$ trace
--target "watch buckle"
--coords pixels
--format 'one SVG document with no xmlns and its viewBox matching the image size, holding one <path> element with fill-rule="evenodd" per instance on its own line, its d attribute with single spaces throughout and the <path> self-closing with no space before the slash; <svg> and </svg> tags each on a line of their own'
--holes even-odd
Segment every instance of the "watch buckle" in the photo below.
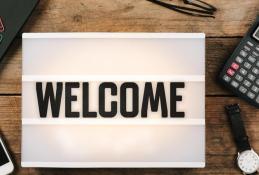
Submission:
<svg viewBox="0 0 259 175">
<path fill-rule="evenodd" d="M 240 108 L 238 104 L 231 104 L 233 105 L 229 105 L 225 106 L 225 109 L 229 115 L 234 115 L 232 114 L 240 113 Z"/>
</svg>

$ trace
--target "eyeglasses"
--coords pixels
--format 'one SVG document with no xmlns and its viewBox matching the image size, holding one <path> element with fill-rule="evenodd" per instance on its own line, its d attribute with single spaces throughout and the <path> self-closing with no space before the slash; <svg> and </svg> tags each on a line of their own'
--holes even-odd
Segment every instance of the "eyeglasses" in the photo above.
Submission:
<svg viewBox="0 0 259 175">
<path fill-rule="evenodd" d="M 159 0 L 146 0 L 153 3 L 164 7 L 178 12 L 181 13 L 193 16 L 204 17 L 210 17 L 215 18 L 213 15 L 216 10 L 217 10 L 214 6 L 207 3 L 203 1 L 199 0 L 183 0 L 184 4 L 185 4 L 196 7 L 197 8 L 193 8 L 181 6 L 171 4 L 163 2 Z"/>
</svg>

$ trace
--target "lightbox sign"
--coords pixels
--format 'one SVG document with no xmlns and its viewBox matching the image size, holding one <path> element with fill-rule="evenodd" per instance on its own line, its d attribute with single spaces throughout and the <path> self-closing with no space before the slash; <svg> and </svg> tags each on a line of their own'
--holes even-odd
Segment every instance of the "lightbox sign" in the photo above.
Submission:
<svg viewBox="0 0 259 175">
<path fill-rule="evenodd" d="M 205 167 L 205 34 L 145 33 L 27 33 L 23 35 L 23 64 L 22 87 L 22 166 L 27 167 Z"/>
</svg>

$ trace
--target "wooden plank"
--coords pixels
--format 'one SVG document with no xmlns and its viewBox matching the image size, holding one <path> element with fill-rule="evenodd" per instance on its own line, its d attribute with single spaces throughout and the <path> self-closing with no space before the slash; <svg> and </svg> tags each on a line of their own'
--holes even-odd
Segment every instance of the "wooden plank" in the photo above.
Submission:
<svg viewBox="0 0 259 175">
<path fill-rule="evenodd" d="M 21 40 L 16 40 L 12 45 L 7 53 L 4 58 L 4 59 L 0 64 L 0 94 L 14 94 L 21 93 L 21 71 L 22 63 L 21 54 L 22 56 L 21 49 Z"/>
<path fill-rule="evenodd" d="M 51 174 L 60 175 L 68 174 L 75 175 L 96 175 L 100 174 L 107 175 L 143 175 L 152 174 L 173 175 L 177 175 L 181 174 L 186 175 L 224 175 L 240 175 L 240 171 L 236 167 L 234 159 L 235 159 L 235 155 L 215 155 L 207 157 L 208 164 L 207 162 L 206 168 L 198 169 L 184 169 L 162 168 L 100 168 L 78 169 L 56 168 L 21 168 L 19 164 L 20 164 L 21 156 L 20 154 L 14 154 L 14 158 L 16 163 L 14 174 L 27 175 L 53 175 Z"/>
<path fill-rule="evenodd" d="M 202 169 L 169 169 L 171 168 L 158 169 L 144 168 L 146 169 L 141 168 L 135 169 L 137 168 L 120 168 L 116 169 L 114 168 L 108 169 L 103 168 L 97 169 L 98 168 L 88 169 L 78 169 L 54 168 L 56 169 L 50 168 L 21 168 L 19 164 L 19 163 L 21 159 L 21 155 L 19 154 L 14 154 L 15 166 L 15 170 L 13 174 L 19 174 L 23 175 L 24 174 L 28 175 L 32 174 L 34 175 L 38 175 L 45 174 L 43 175 L 54 174 L 59 175 L 68 174 L 79 175 L 83 174 L 94 175 L 98 174 L 111 175 L 117 175 L 124 174 L 129 175 L 136 174 L 140 175 L 143 174 L 152 174 L 177 175 L 181 174 L 188 175 L 195 175 L 200 174 L 205 175 L 209 174 L 228 175 L 238 175 L 240 174 L 239 170 L 235 167 L 233 160 L 233 156 L 211 156 L 208 161 L 213 162 L 217 162 L 212 164 L 207 164 L 206 168 Z M 225 158 L 224 162 L 220 161 L 220 159 L 221 159 Z"/>
<path fill-rule="evenodd" d="M 216 80 L 216 76 L 218 73 L 219 69 L 226 58 L 228 58 L 240 40 L 240 38 L 207 38 L 206 41 L 206 95 L 227 95 L 232 94 L 220 86 Z M 1 70 L 0 73 L 0 94 L 21 94 L 21 68 L 22 64 L 21 55 L 21 40 L 17 39 L 6 56 L 4 61 L 0 65 Z"/>
<path fill-rule="evenodd" d="M 217 79 L 218 74 L 226 59 L 228 59 L 233 52 L 235 48 L 238 44 L 240 42 L 241 38 L 227 38 L 229 39 L 223 38 L 207 38 L 206 41 L 206 95 L 228 95 L 232 94 L 232 93 L 228 91 L 220 85 Z"/>
<path fill-rule="evenodd" d="M 110 0 L 106 1 L 100 0 L 79 0 L 75 1 L 67 0 L 45 0 L 40 3 L 36 10 L 24 29 L 25 32 L 108 32 L 203 32 L 210 36 L 243 36 L 247 29 L 254 20 L 258 11 L 259 1 L 255 0 L 243 1 L 245 0 L 227 1 L 219 1 L 209 0 L 205 1 L 212 4 L 218 8 L 215 19 L 211 18 L 203 18 L 184 15 L 164 8 L 147 1 L 128 0 L 120 1 L 118 0 L 114 1 Z M 183 5 L 182 1 L 168 1 L 168 2 L 180 5 Z"/>
<path fill-rule="evenodd" d="M 256 151 L 259 152 L 259 111 L 255 108 L 249 105 L 243 101 L 235 97 L 207 97 L 206 100 L 206 161 L 207 167 L 204 169 L 35 169 L 27 168 L 21 169 L 19 168 L 20 164 L 21 124 L 21 96 L 0 96 L 0 124 L 2 132 L 8 142 L 8 145 L 12 153 L 15 157 L 17 170 L 16 173 L 21 174 L 49 174 L 53 173 L 57 174 L 61 174 L 65 173 L 70 174 L 102 174 L 157 174 L 193 174 L 216 174 L 220 175 L 241 174 L 235 166 L 236 151 L 236 147 L 233 141 L 232 134 L 231 134 L 228 121 L 224 111 L 224 105 L 234 103 L 239 103 L 242 109 L 243 117 L 250 139 L 251 144 Z"/>
</svg>

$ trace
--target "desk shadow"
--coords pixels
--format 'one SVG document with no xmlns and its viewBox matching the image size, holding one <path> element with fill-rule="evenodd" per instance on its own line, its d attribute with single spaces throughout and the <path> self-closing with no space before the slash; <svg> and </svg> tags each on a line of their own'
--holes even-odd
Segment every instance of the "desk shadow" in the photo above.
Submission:
<svg viewBox="0 0 259 175">
<path fill-rule="evenodd" d="M 89 169 L 83 168 L 84 169 L 80 168 L 75 169 L 69 168 L 37 168 L 35 173 L 41 175 L 55 174 L 56 175 L 151 175 L 160 174 L 181 175 L 193 175 L 198 170 L 192 169 L 185 169 L 165 168 L 87 168 Z"/>
</svg>

